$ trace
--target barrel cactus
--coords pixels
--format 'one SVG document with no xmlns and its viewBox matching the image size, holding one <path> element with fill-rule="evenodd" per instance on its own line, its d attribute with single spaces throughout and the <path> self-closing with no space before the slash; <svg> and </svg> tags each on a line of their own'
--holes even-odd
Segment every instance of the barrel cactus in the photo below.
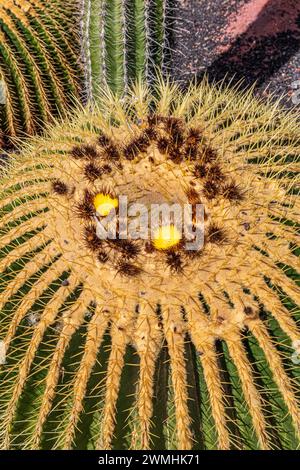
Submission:
<svg viewBox="0 0 300 470">
<path fill-rule="evenodd" d="M 34 133 L 42 129 L 44 125 L 50 121 L 51 117 L 64 114 L 66 109 L 73 102 L 74 96 L 79 97 L 81 74 L 79 34 L 79 13 L 77 2 L 56 0 L 47 1 L 43 0 L 0 0 L 0 23 L 1 27 L 0 38 L 0 146 L 9 146 L 14 140 L 13 138 Z"/>
<path fill-rule="evenodd" d="M 251 95 L 202 83 L 183 92 L 174 84 L 161 81 L 152 92 L 138 81 L 122 99 L 105 88 L 98 108 L 79 110 L 65 122 L 50 129 L 48 137 L 36 137 L 15 157 L 2 178 L 1 211 L 1 320 L 0 440 L 2 449 L 295 449 L 299 446 L 300 417 L 299 400 L 299 309 L 300 291 L 297 285 L 299 208 L 299 125 L 295 115 L 280 110 L 276 104 L 260 102 Z M 154 239 L 99 239 L 97 231 L 97 220 L 101 204 L 118 210 L 117 197 L 127 195 L 129 205 L 137 201 L 163 201 L 204 205 L 204 245 L 196 251 L 185 250 L 182 239 L 174 235 L 167 244 L 162 232 Z"/>
<path fill-rule="evenodd" d="M 81 0 L 81 13 L 82 23 L 81 27 L 82 47 L 82 54 L 85 71 L 85 80 L 86 86 L 85 95 L 88 100 L 96 100 L 101 92 L 101 87 L 107 83 L 115 93 L 123 93 L 127 88 L 129 84 L 142 77 L 149 83 L 152 83 L 157 71 L 167 72 L 169 64 L 174 16 L 174 8 L 170 0 Z"/>
</svg>

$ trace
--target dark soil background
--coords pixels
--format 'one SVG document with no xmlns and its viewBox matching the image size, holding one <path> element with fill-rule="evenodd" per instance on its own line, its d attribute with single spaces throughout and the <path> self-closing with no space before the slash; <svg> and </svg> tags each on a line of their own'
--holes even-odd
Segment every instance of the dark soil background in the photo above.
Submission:
<svg viewBox="0 0 300 470">
<path fill-rule="evenodd" d="M 300 0 L 174 0 L 174 11 L 169 13 L 176 18 L 174 22 L 172 75 L 183 83 L 187 83 L 190 78 L 196 77 L 200 80 L 206 73 L 210 80 L 221 80 L 227 73 L 227 81 L 233 77 L 237 81 L 241 79 L 248 85 L 255 83 L 258 91 L 264 94 L 275 93 L 276 98 L 284 94 L 283 100 L 285 105 L 292 106 L 296 93 L 300 96 Z"/>
</svg>

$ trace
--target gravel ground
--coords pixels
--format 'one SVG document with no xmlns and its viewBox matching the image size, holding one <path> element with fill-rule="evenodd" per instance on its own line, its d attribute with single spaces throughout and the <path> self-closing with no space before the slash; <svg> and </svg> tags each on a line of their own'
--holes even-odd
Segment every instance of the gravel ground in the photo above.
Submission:
<svg viewBox="0 0 300 470">
<path fill-rule="evenodd" d="M 276 97 L 284 95 L 283 102 L 288 106 L 293 106 L 293 97 L 300 94 L 300 0 L 177 0 L 174 11 L 176 16 L 174 38 L 174 45 L 172 71 L 175 77 L 185 83 L 192 77 L 202 78 L 205 73 L 212 80 L 221 80 L 226 73 L 229 81 L 233 76 L 235 80 L 243 79 L 247 85 L 256 84 L 257 91 L 263 94 L 274 93 Z"/>
</svg>

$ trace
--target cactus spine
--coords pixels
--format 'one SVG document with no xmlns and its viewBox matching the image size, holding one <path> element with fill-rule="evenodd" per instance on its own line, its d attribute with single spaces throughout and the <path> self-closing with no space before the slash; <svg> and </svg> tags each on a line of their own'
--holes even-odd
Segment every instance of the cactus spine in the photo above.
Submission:
<svg viewBox="0 0 300 470">
<path fill-rule="evenodd" d="M 0 332 L 7 356 L 1 360 L 0 395 L 0 446 L 7 449 L 70 448 L 81 449 L 164 448 L 191 449 L 299 449 L 300 420 L 299 399 L 299 364 L 292 359 L 299 354 L 299 236 L 299 126 L 296 115 L 280 111 L 276 105 L 259 103 L 252 95 L 202 84 L 182 94 L 177 86 L 160 82 L 152 95 L 140 82 L 121 99 L 107 90 L 103 90 L 101 109 L 79 110 L 76 117 L 53 128 L 48 138 L 36 138 L 14 161 L 3 176 L 1 197 L 0 268 L 1 275 Z M 165 250 L 144 240 L 100 240 L 96 235 L 94 199 L 96 195 L 114 204 L 118 195 L 125 195 L 133 202 L 160 196 L 162 200 L 205 204 L 205 245 L 194 253 L 187 253 L 180 242 Z"/>
</svg>

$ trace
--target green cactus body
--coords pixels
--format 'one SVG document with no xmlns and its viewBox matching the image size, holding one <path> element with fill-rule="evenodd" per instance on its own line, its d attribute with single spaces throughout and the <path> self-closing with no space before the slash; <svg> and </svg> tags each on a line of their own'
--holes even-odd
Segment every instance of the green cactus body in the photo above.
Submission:
<svg viewBox="0 0 300 470">
<path fill-rule="evenodd" d="M 54 127 L 46 138 L 35 138 L 15 159 L 2 177 L 0 232 L 1 299 L 0 304 L 0 448 L 10 449 L 298 449 L 300 428 L 299 385 L 299 253 L 299 125 L 294 114 L 280 111 L 276 105 L 259 103 L 252 95 L 211 87 L 206 82 L 182 94 L 177 86 L 163 83 L 155 84 L 155 93 L 149 94 L 149 87 L 138 84 L 121 99 L 106 88 L 100 97 L 101 109 L 81 109 L 71 120 Z M 152 240 L 99 240 L 94 217 L 101 217 L 99 200 L 113 205 L 119 195 L 126 195 L 130 203 L 159 197 L 164 201 L 195 204 L 201 202 L 205 207 L 204 246 L 189 254 L 175 237 L 171 248 L 165 246 L 163 237 Z"/>
<path fill-rule="evenodd" d="M 41 130 L 47 122 L 50 122 L 52 116 L 63 115 L 73 101 L 74 97 L 79 97 L 79 90 L 81 77 L 80 64 L 78 59 L 79 43 L 79 34 L 75 33 L 74 22 L 79 15 L 73 2 L 50 1 L 50 3 L 45 1 L 2 1 L 0 3 L 0 24 L 1 28 L 0 41 L 0 74 L 1 86 L 5 93 L 5 102 L 0 103 L 0 145 L 10 145 L 12 138 L 27 134 L 32 134 Z"/>
<path fill-rule="evenodd" d="M 107 83 L 114 93 L 122 94 L 127 88 L 130 83 L 134 83 L 138 79 L 143 79 L 152 82 L 157 71 L 166 71 L 168 60 L 166 55 L 167 43 L 167 30 L 168 4 L 166 0 L 82 0 L 82 27 L 83 59 L 85 64 L 86 86 L 87 99 L 96 99 L 101 92 L 101 86 Z"/>
</svg>

